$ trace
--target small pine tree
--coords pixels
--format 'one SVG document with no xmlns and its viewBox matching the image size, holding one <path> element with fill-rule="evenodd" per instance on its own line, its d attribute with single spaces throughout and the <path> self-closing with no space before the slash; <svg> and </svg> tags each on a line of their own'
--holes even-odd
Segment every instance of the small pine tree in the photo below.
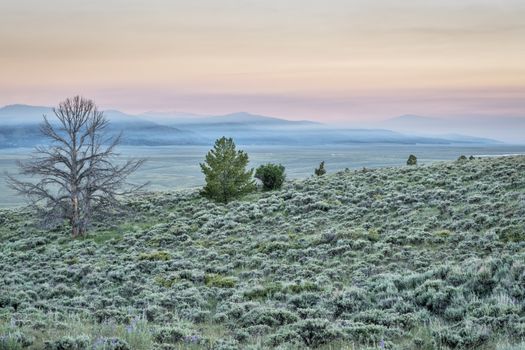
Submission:
<svg viewBox="0 0 525 350">
<path fill-rule="evenodd" d="M 216 141 L 213 149 L 208 152 L 205 158 L 205 163 L 200 164 L 203 174 L 204 172 L 206 184 L 201 193 L 206 197 L 223 203 L 227 203 L 233 199 L 254 191 L 256 188 L 255 183 L 252 178 L 254 169 L 246 170 L 248 163 L 248 155 L 242 150 L 237 150 L 234 142 L 232 138 L 222 137 Z"/>
<path fill-rule="evenodd" d="M 407 163 L 407 165 L 417 165 L 417 158 L 416 156 L 411 154 L 408 158 Z"/>
<path fill-rule="evenodd" d="M 258 167 L 255 173 L 255 177 L 261 181 L 263 185 L 263 190 L 272 190 L 281 188 L 286 176 L 285 173 L 285 167 L 280 164 L 275 164 L 267 163 L 269 164 L 262 165 Z"/>
<path fill-rule="evenodd" d="M 314 170 L 314 174 L 317 176 L 321 176 L 325 174 L 326 174 L 326 170 L 324 166 L 326 162 L 322 161 L 319 166 L 319 167 Z"/>
<path fill-rule="evenodd" d="M 462 162 L 467 160 L 467 157 L 465 155 L 461 155 L 458 159 L 459 162 Z"/>
</svg>

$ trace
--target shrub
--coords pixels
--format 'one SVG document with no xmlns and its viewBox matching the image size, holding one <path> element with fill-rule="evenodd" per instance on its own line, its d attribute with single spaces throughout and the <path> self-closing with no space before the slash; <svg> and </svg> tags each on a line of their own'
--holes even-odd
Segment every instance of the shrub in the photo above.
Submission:
<svg viewBox="0 0 525 350">
<path fill-rule="evenodd" d="M 411 166 L 413 165 L 417 165 L 417 158 L 416 156 L 411 154 L 408 158 L 407 163 L 407 165 Z"/>
<path fill-rule="evenodd" d="M 205 284 L 208 286 L 222 288 L 234 288 L 236 283 L 236 279 L 233 277 L 223 276 L 215 274 L 206 274 L 205 277 Z"/>
<path fill-rule="evenodd" d="M 306 281 L 307 282 L 291 284 L 286 287 L 286 291 L 290 293 L 297 294 L 301 293 L 304 291 L 318 291 L 322 290 L 322 286 L 319 285 L 312 282 Z"/>
<path fill-rule="evenodd" d="M 317 176 L 321 176 L 325 174 L 326 174 L 325 163 L 326 162 L 322 161 L 319 166 L 318 168 L 314 169 L 314 174 Z"/>
<path fill-rule="evenodd" d="M 245 290 L 243 294 L 246 299 L 252 300 L 262 298 L 266 298 L 272 296 L 277 293 L 282 291 L 283 285 L 279 282 L 270 282 L 263 286 L 259 285 L 255 286 L 251 289 Z"/>
<path fill-rule="evenodd" d="M 0 334 L 0 350 L 16 350 L 26 348 L 33 344 L 33 339 L 20 332 L 16 331 L 14 332 L 10 332 L 6 334 Z"/>
<path fill-rule="evenodd" d="M 523 228 L 516 225 L 511 225 L 513 226 L 508 226 L 500 228 L 499 231 L 498 235 L 500 239 L 506 242 L 518 242 L 525 241 L 525 231 Z"/>
<path fill-rule="evenodd" d="M 248 155 L 242 150 L 237 151 L 233 139 L 223 137 L 215 141 L 214 149 L 210 150 L 206 156 L 205 162 L 200 164 L 203 174 L 204 172 L 206 184 L 201 193 L 206 197 L 223 203 L 227 203 L 233 199 L 254 191 L 257 187 L 252 179 L 253 173 L 253 169 L 247 171 L 246 167 L 248 164 Z"/>
<path fill-rule="evenodd" d="M 257 168 L 255 173 L 255 177 L 261 181 L 263 185 L 263 190 L 273 190 L 281 188 L 283 183 L 285 180 L 285 167 L 280 164 L 275 164 L 267 163 L 269 164 L 262 165 Z"/>
<path fill-rule="evenodd" d="M 495 349 L 498 350 L 521 350 L 525 349 L 525 342 L 522 342 L 518 344 L 513 344 L 506 342 L 507 343 L 503 343 L 497 344 Z"/>
<path fill-rule="evenodd" d="M 137 217 L 125 218 L 125 228 L 101 226 L 99 230 L 121 232 L 122 239 L 96 243 L 91 240 L 60 239 L 62 232 L 33 228 L 29 211 L 0 209 L 5 224 L 0 225 L 0 339 L 10 338 L 1 350 L 25 349 L 14 334 L 25 334 L 35 338 L 29 349 L 42 349 L 45 340 L 54 340 L 64 335 L 89 335 L 89 350 L 115 336 L 123 340 L 134 350 L 210 349 L 221 340 L 234 340 L 230 345 L 239 349 L 345 349 L 495 349 L 498 341 L 520 344 L 525 338 L 525 261 L 524 220 L 525 157 L 481 158 L 469 163 L 446 162 L 423 167 L 405 167 L 335 173 L 327 177 L 290 182 L 283 191 L 269 192 L 245 202 L 234 202 L 224 206 L 202 198 L 195 190 L 148 194 L 130 199 L 140 211 Z M 512 174 L 519 172 L 519 188 L 509 188 Z M 302 324 L 302 320 L 329 320 L 327 324 Z"/>
<path fill-rule="evenodd" d="M 376 342 L 380 341 L 384 337 L 388 330 L 385 326 L 373 324 L 365 324 L 361 322 L 353 322 L 349 325 L 345 325 L 343 328 L 343 331 L 346 337 L 350 340 L 364 343 L 372 341 Z"/>
<path fill-rule="evenodd" d="M 454 287 L 448 286 L 446 284 L 443 280 L 427 280 L 422 284 L 415 289 L 415 302 L 422 306 L 426 306 L 429 310 L 434 312 L 439 313 L 443 312 L 450 303 L 455 291 Z"/>
<path fill-rule="evenodd" d="M 119 338 L 113 337 L 109 338 L 100 338 L 96 340 L 95 341 L 93 345 L 93 350 L 132 350 L 132 349 L 129 344 L 125 341 Z"/>
<path fill-rule="evenodd" d="M 461 324 L 453 328 L 445 328 L 433 330 L 432 335 L 439 345 L 444 345 L 450 348 L 455 349 L 479 348 L 491 338 L 491 333 L 488 328 L 472 324 Z"/>
<path fill-rule="evenodd" d="M 44 350 L 87 350 L 89 346 L 90 342 L 89 337 L 82 335 L 84 336 L 80 336 L 72 337 L 68 336 L 52 341 L 46 341 L 44 345 Z"/>
<path fill-rule="evenodd" d="M 446 238 L 450 236 L 451 234 L 452 233 L 448 230 L 439 230 L 435 232 L 435 235 L 440 236 L 438 237 Z"/>
<path fill-rule="evenodd" d="M 346 313 L 352 314 L 362 310 L 369 306 L 370 301 L 369 297 L 366 292 L 362 289 L 356 287 L 352 287 L 337 295 L 333 301 L 334 311 L 335 316 L 338 317 Z"/>
<path fill-rule="evenodd" d="M 139 256 L 139 260 L 154 261 L 166 261 L 171 259 L 171 257 L 169 253 L 165 251 L 157 251 L 155 252 L 145 253 L 141 253 Z"/>
<path fill-rule="evenodd" d="M 241 349 L 238 345 L 236 341 L 233 339 L 220 339 L 213 343 L 213 344 L 210 349 L 213 350 L 239 350 Z"/>
<path fill-rule="evenodd" d="M 244 327 L 258 325 L 266 325 L 271 327 L 276 326 L 280 326 L 298 321 L 297 315 L 289 311 L 284 309 L 280 309 L 264 307 L 256 308 L 244 314 L 240 320 L 240 322 Z"/>
<path fill-rule="evenodd" d="M 155 277 L 155 283 L 165 288 L 170 288 L 176 283 L 180 281 L 180 278 L 177 276 L 165 277 L 160 275 Z"/>
<path fill-rule="evenodd" d="M 177 327 L 170 327 L 166 326 L 156 330 L 154 334 L 154 341 L 161 344 L 166 343 L 172 343 L 170 344 L 176 343 L 180 341 L 185 337 L 186 333 L 184 329 Z"/>
<path fill-rule="evenodd" d="M 281 332 L 276 334 L 272 341 L 277 344 L 290 341 L 299 340 L 307 346 L 310 347 L 315 348 L 339 338 L 342 336 L 342 332 L 333 326 L 332 323 L 325 319 L 305 319 L 290 325 Z"/>
</svg>

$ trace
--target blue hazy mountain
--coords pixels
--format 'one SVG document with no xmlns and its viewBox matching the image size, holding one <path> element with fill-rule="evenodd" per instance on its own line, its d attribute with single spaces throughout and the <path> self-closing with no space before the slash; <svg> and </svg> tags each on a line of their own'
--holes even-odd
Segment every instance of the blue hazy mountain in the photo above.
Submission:
<svg viewBox="0 0 525 350">
<path fill-rule="evenodd" d="M 41 106 L 34 106 L 18 104 L 14 104 L 12 105 L 8 105 L 0 108 L 0 126 L 9 125 L 32 124 L 37 124 L 41 122 L 43 115 L 51 116 L 53 114 L 52 109 L 53 108 Z"/>
<path fill-rule="evenodd" d="M 368 142 L 381 143 L 392 143 L 411 144 L 415 143 L 444 144 L 458 143 L 463 144 L 492 144 L 500 142 L 488 138 L 476 137 L 460 134 L 449 133 L 437 136 L 422 137 L 420 133 L 406 133 L 393 131 L 387 128 L 359 128 L 337 127 L 310 121 L 294 121 L 241 112 L 218 116 L 194 116 L 190 118 L 180 118 L 183 114 L 171 119 L 163 119 L 163 123 L 197 131 L 210 138 L 219 137 L 224 134 L 234 137 L 238 142 L 255 144 L 267 142 L 282 144 L 364 143 Z M 413 119 L 420 119 L 417 115 Z M 406 116 L 407 122 L 410 117 Z"/>
<path fill-rule="evenodd" d="M 248 128 L 270 126 L 289 126 L 320 125 L 320 123 L 305 120 L 295 121 L 279 118 L 259 115 L 246 112 L 239 112 L 215 116 L 211 116 L 177 112 L 178 113 L 162 113 L 150 112 L 139 115 L 146 119 L 154 121 L 161 124 L 180 127 L 195 128 L 214 128 L 218 127 L 239 128 Z"/>
<path fill-rule="evenodd" d="M 464 144 L 485 143 L 490 144 L 499 142 L 486 138 L 472 137 L 464 135 L 448 134 L 441 137 L 426 137 L 410 135 L 386 129 L 376 128 L 342 128 L 305 120 L 295 121 L 243 112 L 234 113 L 216 116 L 205 116 L 179 112 L 173 113 L 161 113 L 149 112 L 140 116 L 166 125 L 175 126 L 179 128 L 192 130 L 211 140 L 226 135 L 234 138 L 239 144 L 304 144 L 308 145 L 317 144 L 383 143 L 412 144 L 416 143 L 435 144 L 446 144 L 457 143 Z"/>
<path fill-rule="evenodd" d="M 107 130 L 108 136 L 114 136 L 123 131 L 122 144 L 129 145 L 162 145 L 203 144 L 207 141 L 190 131 L 183 130 L 173 127 L 164 125 L 160 125 L 133 115 L 114 110 L 109 110 L 104 112 L 105 116 L 111 121 Z M 53 124 L 56 120 L 52 108 L 48 107 L 21 105 L 17 105 L 10 105 L 0 108 L 0 147 L 31 147 L 38 144 L 46 143 L 48 141 L 40 134 L 40 125 L 45 114 Z"/>
<path fill-rule="evenodd" d="M 382 127 L 392 130 L 404 133 L 438 137 L 452 137 L 460 141 L 470 138 L 474 141 L 478 138 L 482 139 L 493 138 L 507 142 L 525 144 L 525 117 L 505 116 L 493 117 L 472 115 L 444 118 L 437 118 L 415 115 L 404 115 L 389 119 L 380 123 Z"/>
<path fill-rule="evenodd" d="M 151 112 L 138 115 L 127 114 L 116 110 L 109 110 L 104 112 L 111 122 L 107 133 L 114 135 L 124 132 L 123 144 L 128 145 L 153 146 L 164 145 L 208 145 L 221 136 L 233 137 L 238 144 L 249 145 L 312 145 L 335 144 L 387 143 L 404 144 L 490 144 L 498 142 L 491 139 L 461 135 L 423 136 L 412 133 L 406 133 L 379 128 L 357 129 L 337 127 L 310 121 L 295 121 L 243 112 L 214 116 L 205 116 L 182 113 L 159 113 Z M 11 105 L 0 108 L 0 147 L 29 147 L 47 142 L 40 134 L 39 127 L 43 115 L 47 115 L 53 122 L 54 116 L 51 108 L 42 106 Z"/>
</svg>

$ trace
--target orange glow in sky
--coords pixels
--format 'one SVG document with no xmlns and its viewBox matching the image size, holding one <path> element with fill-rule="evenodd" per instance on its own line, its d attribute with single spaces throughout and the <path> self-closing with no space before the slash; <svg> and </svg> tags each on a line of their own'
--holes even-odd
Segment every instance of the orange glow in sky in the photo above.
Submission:
<svg viewBox="0 0 525 350">
<path fill-rule="evenodd" d="M 218 114 L 242 110 L 291 118 L 346 122 L 381 119 L 407 113 L 446 117 L 467 115 L 525 116 L 525 0 L 450 0 L 428 1 L 384 0 L 196 0 L 192 1 L 166 0 L 107 0 L 77 1 L 55 0 L 19 0 L 0 2 L 0 105 L 15 103 L 54 105 L 65 97 L 79 93 L 94 99 L 104 108 L 115 108 L 130 112 L 155 111 L 180 111 Z"/>
</svg>

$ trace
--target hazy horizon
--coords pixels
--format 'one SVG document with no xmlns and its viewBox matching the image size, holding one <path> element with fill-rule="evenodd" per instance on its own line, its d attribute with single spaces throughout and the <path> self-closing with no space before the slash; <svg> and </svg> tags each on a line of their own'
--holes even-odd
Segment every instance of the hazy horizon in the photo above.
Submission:
<svg viewBox="0 0 525 350">
<path fill-rule="evenodd" d="M 449 137 L 455 135 L 490 139 L 505 143 L 525 145 L 525 136 L 521 131 L 525 129 L 525 118 L 513 117 L 507 117 L 495 119 L 488 116 L 465 116 L 453 119 L 449 118 L 437 118 L 426 115 L 419 115 L 407 114 L 395 116 L 389 116 L 376 120 L 356 120 L 336 121 L 308 118 L 294 119 L 282 114 L 276 115 L 267 115 L 245 111 L 230 111 L 224 114 L 216 113 L 202 114 L 180 111 L 165 112 L 153 111 L 138 113 L 133 113 L 117 108 L 105 111 L 110 120 L 125 118 L 132 117 L 162 125 L 173 126 L 184 129 L 190 124 L 205 121 L 212 122 L 212 118 L 234 118 L 235 123 L 244 122 L 251 124 L 251 128 L 258 127 L 256 121 L 258 117 L 277 119 L 288 121 L 301 121 L 319 123 L 318 128 L 322 128 L 336 132 L 340 129 L 375 129 L 390 130 L 408 135 L 427 137 Z M 43 114 L 47 114 L 52 117 L 51 106 L 38 106 L 16 103 L 0 107 L 0 125 L 13 125 L 40 122 Z M 276 132 L 297 131 L 305 127 L 310 128 L 314 125 L 306 124 L 300 125 L 296 123 L 287 127 L 283 125 L 276 125 Z M 246 138 L 249 134 L 244 133 L 242 137 Z M 163 136 L 157 135 L 152 135 L 153 138 Z M 268 124 L 263 129 L 268 131 Z M 222 126 L 227 128 L 227 123 Z M 222 119 L 221 123 L 227 122 Z"/>
</svg>

